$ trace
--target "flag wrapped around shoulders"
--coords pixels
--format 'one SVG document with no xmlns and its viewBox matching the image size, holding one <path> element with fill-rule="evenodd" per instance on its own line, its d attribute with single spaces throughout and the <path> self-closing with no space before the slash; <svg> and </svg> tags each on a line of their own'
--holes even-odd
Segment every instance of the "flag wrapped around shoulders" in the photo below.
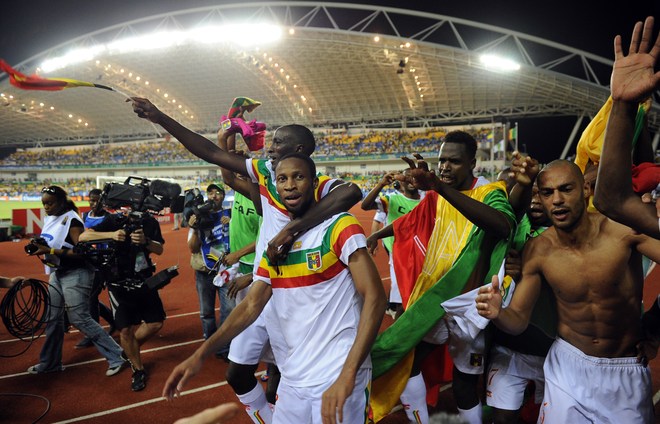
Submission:
<svg viewBox="0 0 660 424">
<path fill-rule="evenodd" d="M 405 311 L 392 325 L 379 335 L 371 351 L 374 378 L 371 404 L 375 423 L 386 416 L 397 402 L 408 379 L 414 357 L 414 349 L 428 332 L 445 314 L 441 303 L 462 293 L 474 269 L 483 253 L 481 249 L 486 236 L 485 231 L 474 225 L 448 202 L 434 191 L 430 191 L 419 205 L 394 223 L 394 265 L 401 294 L 406 307 Z M 504 182 L 497 182 L 484 185 L 461 193 L 490 206 L 506 215 L 513 229 L 515 223 L 515 216 L 506 196 Z M 497 273 L 508 249 L 509 240 L 502 240 L 495 245 L 488 263 L 488 271 L 484 276 L 484 283 L 490 281 L 490 276 Z"/>
<path fill-rule="evenodd" d="M 26 90 L 59 91 L 67 88 L 80 87 L 92 87 L 115 91 L 113 88 L 104 85 L 78 80 L 63 78 L 45 78 L 37 76 L 36 74 L 28 76 L 10 67 L 4 60 L 0 59 L 0 70 L 8 74 L 10 82 L 15 87 Z"/>
</svg>

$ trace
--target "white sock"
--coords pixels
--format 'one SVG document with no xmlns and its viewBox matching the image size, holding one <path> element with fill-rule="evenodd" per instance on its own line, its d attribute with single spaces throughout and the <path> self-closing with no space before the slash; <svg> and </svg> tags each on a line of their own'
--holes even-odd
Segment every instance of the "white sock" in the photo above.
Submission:
<svg viewBox="0 0 660 424">
<path fill-rule="evenodd" d="M 255 387 L 249 392 L 242 395 L 237 395 L 240 401 L 246 408 L 246 412 L 255 424 L 260 424 L 264 423 L 269 424 L 272 422 L 272 417 L 273 413 L 270 405 L 267 401 L 265 392 L 261 384 L 257 383 Z"/>
<path fill-rule="evenodd" d="M 412 423 L 419 424 L 428 424 L 429 420 L 428 409 L 426 402 L 426 386 L 422 375 L 421 373 L 410 378 L 409 379 L 403 392 L 400 397 L 402 403 L 407 416 Z"/>
<path fill-rule="evenodd" d="M 482 405 L 480 401 L 476 406 L 468 410 L 465 410 L 458 408 L 459 415 L 466 423 L 471 424 L 482 424 Z"/>
</svg>

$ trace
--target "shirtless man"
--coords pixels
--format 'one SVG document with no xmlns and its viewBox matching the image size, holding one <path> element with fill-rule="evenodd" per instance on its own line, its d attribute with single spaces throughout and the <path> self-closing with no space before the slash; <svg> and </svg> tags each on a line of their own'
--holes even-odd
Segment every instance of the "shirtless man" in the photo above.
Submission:
<svg viewBox="0 0 660 424">
<path fill-rule="evenodd" d="M 544 365 L 545 391 L 539 422 L 550 423 L 610 422 L 623 423 L 647 423 L 653 420 L 652 388 L 650 372 L 638 347 L 644 336 L 641 317 L 643 280 L 641 254 L 646 255 L 656 261 L 660 260 L 660 241 L 638 233 L 599 214 L 586 213 L 584 180 L 579 168 L 572 162 L 558 160 L 552 162 L 539 173 L 537 180 L 542 205 L 554 225 L 540 235 L 527 241 L 523 253 L 522 278 L 508 307 L 502 309 L 498 278 L 494 276 L 491 285 L 482 286 L 476 301 L 479 313 L 510 334 L 519 334 L 527 327 L 533 307 L 544 284 L 548 284 L 555 294 L 558 313 L 558 336 L 550 349 Z"/>
</svg>

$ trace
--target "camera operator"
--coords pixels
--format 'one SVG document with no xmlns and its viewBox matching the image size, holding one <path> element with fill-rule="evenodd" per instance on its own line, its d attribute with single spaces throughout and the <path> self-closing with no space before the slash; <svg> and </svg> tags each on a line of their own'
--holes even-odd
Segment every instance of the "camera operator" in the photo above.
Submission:
<svg viewBox="0 0 660 424">
<path fill-rule="evenodd" d="M 71 323 L 90 339 L 99 351 L 110 363 L 105 375 L 112 376 L 121 371 L 125 362 L 122 356 L 122 349 L 98 323 L 91 318 L 89 307 L 89 300 L 93 285 L 93 276 L 94 270 L 83 257 L 76 255 L 71 249 L 78 241 L 83 229 L 83 223 L 76 206 L 67 196 L 66 192 L 60 186 L 49 186 L 42 189 L 42 202 L 46 215 L 41 236 L 26 246 L 26 252 L 31 255 L 44 255 L 43 261 L 47 266 L 46 271 L 49 275 L 49 295 L 50 301 L 46 331 L 46 338 L 40 354 L 40 363 L 27 369 L 29 374 L 39 374 L 63 370 L 62 359 L 62 349 L 65 330 L 64 320 L 65 309 Z"/>
<path fill-rule="evenodd" d="M 197 212 L 191 215 L 188 222 L 190 227 L 188 239 L 188 246 L 192 255 L 191 264 L 195 272 L 196 287 L 199 299 L 203 336 L 207 340 L 225 320 L 235 306 L 235 300 L 228 296 L 228 285 L 224 284 L 220 287 L 214 285 L 213 281 L 216 276 L 221 262 L 225 254 L 229 253 L 229 234 L 230 210 L 221 208 L 225 195 L 223 188 L 216 184 L 211 184 L 206 188 L 208 203 L 198 207 Z M 216 352 L 216 356 L 226 360 L 229 350 L 229 344 L 221 348 Z M 215 302 L 216 292 L 220 303 L 220 320 L 216 323 L 215 308 Z"/>
<path fill-rule="evenodd" d="M 111 239 L 117 243 L 116 248 L 117 261 L 122 265 L 120 279 L 109 284 L 110 299 L 115 315 L 115 326 L 120 332 L 120 341 L 133 372 L 131 386 L 132 391 L 142 391 L 146 386 L 147 376 L 140 355 L 140 346 L 161 329 L 165 318 L 165 312 L 157 290 L 148 288 L 142 284 L 144 280 L 152 275 L 155 268 L 152 264 L 149 255 L 153 253 L 159 255 L 163 253 L 163 240 L 158 220 L 144 212 L 128 212 L 108 215 L 102 222 L 84 231 L 79 240 L 87 242 Z"/>
<path fill-rule="evenodd" d="M 103 317 L 110 326 L 108 332 L 111 336 L 115 330 L 114 319 L 112 311 L 107 305 L 99 301 L 98 297 L 105 286 L 103 273 L 96 269 L 94 275 L 94 284 L 90 299 L 90 314 L 95 321 L 100 322 L 100 317 Z M 103 221 L 109 213 L 105 209 L 101 201 L 102 190 L 96 188 L 89 191 L 88 195 L 90 210 L 82 214 L 82 217 L 85 228 L 90 228 Z M 92 346 L 90 338 L 84 337 L 74 347 L 78 349 L 86 348 Z"/>
</svg>

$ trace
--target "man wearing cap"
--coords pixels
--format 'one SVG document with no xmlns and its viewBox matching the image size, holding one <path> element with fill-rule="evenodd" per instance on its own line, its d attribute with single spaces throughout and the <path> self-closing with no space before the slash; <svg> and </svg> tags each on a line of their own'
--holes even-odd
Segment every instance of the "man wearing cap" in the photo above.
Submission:
<svg viewBox="0 0 660 424">
<path fill-rule="evenodd" d="M 193 256 L 191 264 L 195 270 L 195 280 L 199 301 L 203 335 L 204 339 L 208 339 L 224 321 L 235 306 L 235 300 L 228 297 L 228 285 L 215 286 L 214 280 L 218 273 L 221 261 L 225 254 L 229 253 L 229 232 L 230 210 L 222 207 L 225 195 L 225 191 L 220 185 L 212 183 L 206 188 L 208 203 L 213 208 L 207 212 L 205 206 L 199 206 L 205 212 L 193 213 L 187 221 L 190 227 L 188 237 L 188 246 Z M 222 346 L 215 355 L 226 360 L 230 345 Z M 216 293 L 220 303 L 220 315 L 219 322 L 216 321 L 215 310 L 215 303 Z"/>
</svg>

